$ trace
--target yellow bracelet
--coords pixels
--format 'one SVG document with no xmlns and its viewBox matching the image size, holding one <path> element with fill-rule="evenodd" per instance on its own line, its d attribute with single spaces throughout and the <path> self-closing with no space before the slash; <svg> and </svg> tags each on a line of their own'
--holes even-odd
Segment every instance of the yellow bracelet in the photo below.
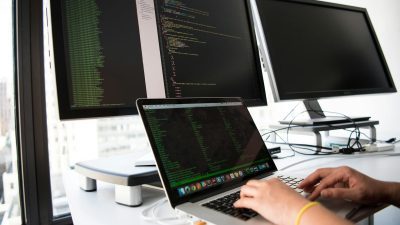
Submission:
<svg viewBox="0 0 400 225">
<path fill-rule="evenodd" d="M 299 225 L 300 223 L 300 221 L 304 213 L 310 208 L 314 206 L 320 204 L 317 202 L 310 202 L 304 206 L 303 207 L 299 212 L 297 215 L 295 225 Z"/>
</svg>

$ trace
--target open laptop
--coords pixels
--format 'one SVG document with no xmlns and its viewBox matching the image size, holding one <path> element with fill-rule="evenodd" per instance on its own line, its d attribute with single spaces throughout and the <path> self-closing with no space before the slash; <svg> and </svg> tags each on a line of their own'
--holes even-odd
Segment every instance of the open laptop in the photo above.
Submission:
<svg viewBox="0 0 400 225">
<path fill-rule="evenodd" d="M 297 185 L 302 179 L 277 173 L 277 168 L 263 141 L 261 136 L 246 106 L 240 98 L 189 98 L 187 99 L 141 99 L 137 100 L 137 106 L 145 127 L 154 155 L 164 189 L 172 207 L 179 210 L 214 224 L 267 224 L 266 220 L 252 210 L 233 208 L 232 203 L 239 198 L 240 187 L 251 179 L 268 179 L 272 177 L 277 177 L 290 185 L 299 192 Z M 339 205 L 340 210 L 349 211 L 353 206 L 349 205 L 345 206 Z"/>
</svg>

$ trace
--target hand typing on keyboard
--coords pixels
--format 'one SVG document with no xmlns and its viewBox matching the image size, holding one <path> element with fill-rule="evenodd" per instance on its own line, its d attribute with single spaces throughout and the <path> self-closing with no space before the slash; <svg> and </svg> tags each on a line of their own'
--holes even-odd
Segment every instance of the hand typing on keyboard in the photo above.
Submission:
<svg viewBox="0 0 400 225">
<path fill-rule="evenodd" d="M 263 180 L 251 180 L 241 188 L 240 199 L 233 205 L 238 208 L 250 208 L 257 212 L 275 224 L 294 224 L 297 212 L 310 201 L 302 196 L 289 186 L 278 179 L 274 178 L 275 179 Z"/>
<path fill-rule="evenodd" d="M 339 217 L 319 204 L 310 202 L 310 200 L 314 200 L 321 196 L 329 198 L 333 198 L 346 199 L 363 203 L 389 203 L 400 207 L 400 183 L 379 181 L 371 178 L 349 167 L 340 167 L 338 168 L 325 168 L 319 169 L 303 180 L 292 177 L 287 177 L 279 176 L 278 179 L 262 180 L 251 180 L 241 188 L 240 199 L 234 203 L 235 207 L 252 209 L 275 224 L 287 225 L 298 224 L 316 225 L 323 224 L 348 225 L 353 223 Z M 311 193 L 309 197 L 305 198 L 301 196 L 303 189 Z"/>
<path fill-rule="evenodd" d="M 299 185 L 300 188 L 304 188 L 304 190 L 311 193 L 307 198 L 312 201 L 321 196 L 325 198 L 340 199 L 344 199 L 365 204 L 373 204 L 385 202 L 388 202 L 397 206 L 400 206 L 400 195 L 398 191 L 400 188 L 400 184 L 376 180 L 349 167 L 340 167 L 336 168 L 322 168 L 317 170 L 311 174 L 303 181 Z"/>
<path fill-rule="evenodd" d="M 203 206 L 219 211 L 245 221 L 249 219 L 258 215 L 257 213 L 250 209 L 244 208 L 235 208 L 233 207 L 233 203 L 237 201 L 240 197 L 240 191 L 238 191 L 233 193 L 217 199 L 207 203 L 203 204 Z"/>
</svg>

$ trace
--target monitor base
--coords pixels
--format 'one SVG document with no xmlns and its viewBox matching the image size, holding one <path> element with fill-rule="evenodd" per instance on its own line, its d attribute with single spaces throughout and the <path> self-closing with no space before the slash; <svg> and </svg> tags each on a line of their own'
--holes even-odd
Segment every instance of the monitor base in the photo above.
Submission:
<svg viewBox="0 0 400 225">
<path fill-rule="evenodd" d="M 359 117 L 348 117 L 345 115 L 338 113 L 337 112 L 338 116 L 326 116 L 319 103 L 317 99 L 307 99 L 302 101 L 303 103 L 310 118 L 311 119 L 291 120 L 278 121 L 282 124 L 286 124 L 304 126 L 309 126 L 326 125 L 342 123 L 351 123 L 363 121 L 368 121 L 371 117 L 367 116 Z"/>
<path fill-rule="evenodd" d="M 347 118 L 327 117 L 311 119 L 299 120 L 288 121 L 290 120 L 279 121 L 280 124 L 286 124 L 304 126 L 311 126 L 326 125 L 344 123 L 350 123 L 363 121 L 367 121 L 372 117 L 366 116 L 362 117 L 351 117 Z"/>
</svg>

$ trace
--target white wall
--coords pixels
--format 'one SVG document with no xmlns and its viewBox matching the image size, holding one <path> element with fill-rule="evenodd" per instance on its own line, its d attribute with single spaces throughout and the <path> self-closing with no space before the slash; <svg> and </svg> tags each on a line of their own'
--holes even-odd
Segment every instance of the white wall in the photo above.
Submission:
<svg viewBox="0 0 400 225">
<path fill-rule="evenodd" d="M 396 137 L 400 138 L 400 93 L 392 94 L 359 95 L 359 96 L 331 98 L 319 100 L 319 101 L 325 111 L 333 111 L 355 116 L 371 116 L 375 119 L 380 121 L 380 125 L 377 126 L 378 139 L 387 139 L 392 137 Z M 332 2 L 360 7 L 367 8 L 369 14 L 380 43 L 397 89 L 400 91 L 400 0 L 328 0 L 328 2 Z M 263 117 L 258 117 L 261 121 L 262 126 L 275 122 L 283 118 L 298 102 L 284 102 L 274 103 L 268 80 L 265 74 L 267 98 L 268 96 L 268 107 L 264 107 L 255 111 L 260 110 Z M 252 110 L 253 115 L 257 113 Z"/>
</svg>

